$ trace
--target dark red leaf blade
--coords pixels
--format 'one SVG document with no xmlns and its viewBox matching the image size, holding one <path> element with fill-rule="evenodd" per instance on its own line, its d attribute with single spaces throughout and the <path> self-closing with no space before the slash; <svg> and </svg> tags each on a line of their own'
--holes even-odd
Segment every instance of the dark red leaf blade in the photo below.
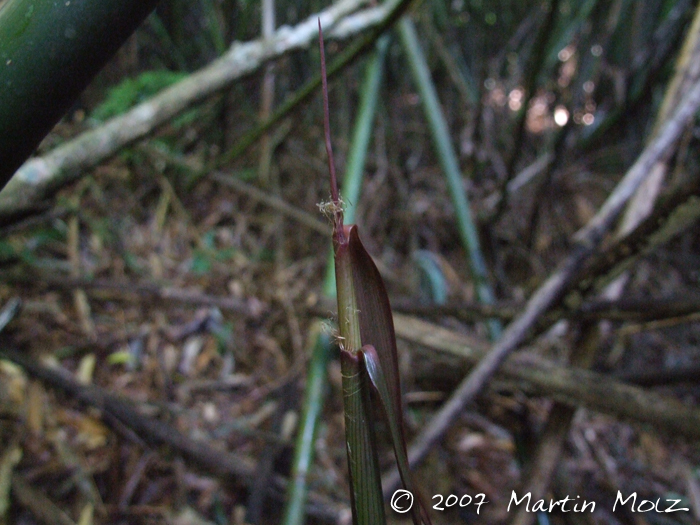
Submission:
<svg viewBox="0 0 700 525">
<path fill-rule="evenodd" d="M 398 468 L 404 487 L 414 495 L 416 504 L 411 508 L 411 512 L 414 525 L 421 523 L 431 525 L 431 521 L 429 517 L 422 497 L 412 480 L 403 429 L 399 426 L 400 420 L 397 413 L 393 410 L 389 388 L 388 381 L 384 373 L 380 358 L 375 348 L 371 345 L 364 345 L 359 353 L 366 372 L 372 386 L 380 399 L 385 417 L 389 427 Z"/>
<path fill-rule="evenodd" d="M 400 430 L 403 436 L 403 416 L 396 342 L 393 320 L 389 299 L 382 279 L 376 266 L 360 240 L 357 225 L 347 226 L 348 234 L 348 253 L 350 257 L 355 295 L 360 327 L 360 333 L 362 345 L 370 344 L 375 348 L 386 380 L 392 411 L 396 415 Z"/>
</svg>

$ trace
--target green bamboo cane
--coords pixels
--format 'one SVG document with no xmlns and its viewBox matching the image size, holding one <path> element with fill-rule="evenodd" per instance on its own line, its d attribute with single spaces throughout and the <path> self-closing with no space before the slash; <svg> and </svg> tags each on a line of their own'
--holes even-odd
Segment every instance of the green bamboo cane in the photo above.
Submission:
<svg viewBox="0 0 700 525">
<path fill-rule="evenodd" d="M 401 41 L 417 88 L 419 93 L 439 161 L 447 179 L 449 191 L 455 210 L 458 228 L 462 242 L 468 254 L 471 272 L 479 301 L 485 304 L 494 304 L 494 296 L 488 280 L 488 274 L 480 245 L 478 234 L 467 197 L 463 185 L 462 176 L 447 125 L 445 121 L 425 57 L 421 49 L 413 22 L 405 15 L 398 24 Z M 491 340 L 497 340 L 501 332 L 501 325 L 498 320 L 492 319 L 488 323 Z"/>
<path fill-rule="evenodd" d="M 70 107 L 90 81 L 157 4 L 157 0 L 107 0 L 95 1 L 7 0 L 0 9 L 0 189 Z"/>
<path fill-rule="evenodd" d="M 369 146 L 383 74 L 383 64 L 389 44 L 389 36 L 384 36 L 378 40 L 375 52 L 369 58 L 361 91 L 361 96 L 357 118 L 353 132 L 346 170 L 342 185 L 343 196 L 345 201 L 344 216 L 348 223 L 354 223 L 362 184 L 367 153 Z M 329 297 L 334 298 L 336 293 L 333 254 L 331 249 L 329 256 L 326 275 L 323 288 L 324 294 Z"/>
<path fill-rule="evenodd" d="M 315 436 L 323 404 L 326 387 L 326 367 L 331 346 L 330 335 L 316 328 L 314 336 L 315 340 L 312 355 L 307 373 L 305 395 L 295 447 L 295 452 L 290 483 L 287 491 L 288 495 L 282 525 L 300 525 L 304 523 L 306 502 L 308 491 L 308 474 L 313 461 Z"/>
<path fill-rule="evenodd" d="M 354 525 L 380 525 L 386 522 L 384 511 L 380 474 L 374 429 L 370 421 L 371 408 L 369 397 L 369 386 L 366 382 L 358 355 L 362 345 L 358 303 L 353 277 L 353 261 L 349 237 L 350 230 L 344 226 L 342 209 L 337 185 L 331 144 L 323 35 L 319 34 L 322 88 L 324 103 L 324 126 L 329 170 L 331 181 L 331 202 L 328 207 L 328 213 L 332 217 L 339 332 L 338 341 L 340 347 L 342 383 L 346 441 L 350 487 L 350 496 Z"/>
<path fill-rule="evenodd" d="M 374 428 L 371 422 L 371 408 L 369 396 L 369 389 L 357 355 L 362 346 L 357 300 L 353 280 L 353 271 L 350 258 L 346 256 L 348 251 L 347 244 L 341 244 L 334 238 L 336 249 L 336 257 L 335 261 L 338 305 L 338 319 L 341 345 L 341 366 L 347 452 L 350 483 L 350 494 L 354 525 L 380 525 L 386 523 L 381 481 Z"/>
<path fill-rule="evenodd" d="M 304 511 L 307 492 L 307 474 L 313 458 L 313 444 L 322 406 L 326 380 L 325 369 L 331 350 L 330 339 L 326 333 L 318 332 L 314 346 L 314 353 L 310 362 L 300 425 L 296 441 L 292 480 L 288 490 L 288 496 L 282 525 L 301 525 L 304 520 Z M 354 219 L 363 177 L 366 158 L 382 80 L 383 64 L 389 41 L 388 36 L 378 39 L 376 49 L 368 60 L 361 92 L 361 97 L 358 114 L 354 129 L 346 172 L 342 186 L 347 199 L 345 215 L 351 223 Z M 324 297 L 335 298 L 335 272 L 333 256 L 331 251 L 323 288 Z"/>
</svg>

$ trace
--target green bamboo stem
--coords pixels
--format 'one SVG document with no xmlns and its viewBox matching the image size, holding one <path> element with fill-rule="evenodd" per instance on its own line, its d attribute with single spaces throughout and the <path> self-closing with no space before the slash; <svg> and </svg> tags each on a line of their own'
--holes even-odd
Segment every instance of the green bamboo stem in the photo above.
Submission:
<svg viewBox="0 0 700 525">
<path fill-rule="evenodd" d="M 270 114 L 274 103 L 276 78 L 274 64 L 266 64 L 261 87 L 260 119 L 266 119 Z M 258 180 L 265 186 L 269 186 L 270 182 L 270 175 L 274 148 L 271 134 L 265 134 L 261 141 L 260 156 L 258 164 Z M 262 35 L 267 41 L 273 37 L 275 29 L 275 0 L 264 0 L 261 3 Z M 277 186 L 276 190 L 279 194 L 279 186 L 278 182 L 272 181 Z"/>
<path fill-rule="evenodd" d="M 367 328 L 360 318 L 360 300 L 365 306 L 370 287 L 376 292 L 382 283 L 368 282 L 364 270 L 377 272 L 370 258 L 369 264 L 363 256 L 369 257 L 361 245 L 355 226 L 345 226 L 332 149 L 325 54 L 320 20 L 318 20 L 320 50 L 325 142 L 330 179 L 331 201 L 327 207 L 334 227 L 332 235 L 335 263 L 339 334 L 337 338 L 340 351 L 346 440 L 353 525 L 369 525 L 386 523 L 374 428 L 371 422 L 371 410 L 368 378 L 361 365 L 359 353 L 362 345 L 362 331 Z M 356 283 L 356 277 L 361 279 Z"/>
<path fill-rule="evenodd" d="M 7 0 L 0 10 L 0 121 L 0 190 L 11 176 L 70 107 L 90 81 L 157 4 L 157 0 L 117 0 L 58 2 L 51 0 Z"/>
<path fill-rule="evenodd" d="M 371 411 L 369 396 L 369 385 L 362 370 L 358 357 L 347 352 L 341 352 L 341 366 L 343 382 L 343 398 L 345 418 L 345 427 L 350 484 L 350 496 L 353 515 L 353 525 L 381 525 L 386 523 L 380 473 L 375 436 L 369 415 Z"/>
<path fill-rule="evenodd" d="M 376 48 L 373 54 L 369 57 L 361 90 L 359 107 L 352 138 L 345 175 L 342 183 L 343 197 L 345 202 L 344 215 L 345 219 L 348 224 L 354 223 L 362 184 L 367 153 L 369 146 L 383 74 L 383 64 L 389 44 L 389 37 L 385 35 L 377 41 Z M 326 275 L 323 287 L 324 296 L 335 297 L 335 275 L 333 263 L 333 254 L 331 250 L 329 258 Z"/>
<path fill-rule="evenodd" d="M 330 348 L 330 335 L 318 329 L 314 335 L 315 343 L 306 378 L 305 396 L 298 433 L 296 438 L 295 451 L 290 482 L 287 491 L 288 495 L 282 525 L 300 525 L 304 522 L 306 501 L 308 493 L 308 474 L 313 461 L 315 437 L 321 412 L 323 407 L 324 393 L 326 386 L 326 369 Z"/>
<path fill-rule="evenodd" d="M 377 41 L 376 49 L 369 58 L 361 91 L 361 96 L 356 123 L 354 128 L 348 162 L 342 185 L 343 197 L 345 201 L 344 218 L 347 224 L 354 224 L 364 173 L 366 158 L 372 132 L 383 74 L 383 65 L 389 43 L 389 37 L 385 35 Z"/>
<path fill-rule="evenodd" d="M 344 244 L 334 239 L 338 308 L 338 320 L 340 335 L 342 384 L 348 464 L 350 481 L 350 493 L 354 525 L 380 525 L 385 522 L 384 508 L 380 473 L 373 425 L 370 420 L 371 410 L 369 395 L 369 385 L 362 370 L 357 353 L 362 346 L 360 330 L 359 313 L 353 280 L 353 270 L 348 252 L 347 239 Z"/>
<path fill-rule="evenodd" d="M 462 176 L 450 136 L 424 54 L 421 49 L 413 22 L 407 16 L 402 18 L 398 25 L 402 44 L 417 88 L 419 92 L 438 158 L 446 177 L 456 216 L 458 227 L 462 242 L 468 254 L 471 271 L 479 301 L 485 304 L 493 304 L 494 296 L 488 280 L 488 274 L 481 249 L 477 230 L 472 215 L 468 199 L 463 186 Z M 501 325 L 498 320 L 492 319 L 488 323 L 491 340 L 497 340 L 501 332 Z"/>
<path fill-rule="evenodd" d="M 313 439 L 319 421 L 326 381 L 325 369 L 331 350 L 331 345 L 328 335 L 319 332 L 314 346 L 314 353 L 310 362 L 300 426 L 296 441 L 292 483 L 289 485 L 287 501 L 282 525 L 301 525 L 304 519 L 308 469 L 313 459 Z M 368 59 L 362 88 L 358 114 L 353 132 L 348 162 L 342 186 L 345 203 L 344 216 L 349 223 L 354 222 L 356 207 L 360 194 L 364 173 L 365 163 L 371 135 L 383 73 L 383 64 L 389 44 L 389 36 L 383 36 L 377 41 L 375 50 Z M 330 299 L 336 297 L 336 284 L 333 254 L 331 249 L 322 294 Z"/>
</svg>

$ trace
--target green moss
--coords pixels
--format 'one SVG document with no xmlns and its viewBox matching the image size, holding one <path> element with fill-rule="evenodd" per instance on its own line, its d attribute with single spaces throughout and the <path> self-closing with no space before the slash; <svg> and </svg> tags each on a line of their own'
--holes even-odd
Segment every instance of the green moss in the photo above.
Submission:
<svg viewBox="0 0 700 525">
<path fill-rule="evenodd" d="M 93 110 L 91 117 L 99 121 L 103 121 L 123 113 L 139 103 L 153 96 L 160 91 L 178 82 L 188 75 L 184 72 L 175 72 L 167 70 L 153 70 L 144 72 L 134 78 L 128 78 L 110 89 L 105 100 Z"/>
</svg>

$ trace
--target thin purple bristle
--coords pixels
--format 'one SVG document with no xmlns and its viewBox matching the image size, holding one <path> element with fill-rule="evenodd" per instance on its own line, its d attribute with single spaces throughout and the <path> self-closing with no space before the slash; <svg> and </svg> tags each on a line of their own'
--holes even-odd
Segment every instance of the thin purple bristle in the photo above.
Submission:
<svg viewBox="0 0 700 525">
<path fill-rule="evenodd" d="M 321 67 L 322 87 L 324 110 L 324 121 L 325 141 L 327 153 L 330 176 L 331 176 L 331 197 L 335 205 L 339 205 L 339 194 L 334 163 L 334 159 L 332 150 L 330 129 L 329 112 L 328 92 L 327 83 L 324 44 L 320 18 L 318 19 L 319 35 L 319 41 L 321 61 Z"/>
</svg>

